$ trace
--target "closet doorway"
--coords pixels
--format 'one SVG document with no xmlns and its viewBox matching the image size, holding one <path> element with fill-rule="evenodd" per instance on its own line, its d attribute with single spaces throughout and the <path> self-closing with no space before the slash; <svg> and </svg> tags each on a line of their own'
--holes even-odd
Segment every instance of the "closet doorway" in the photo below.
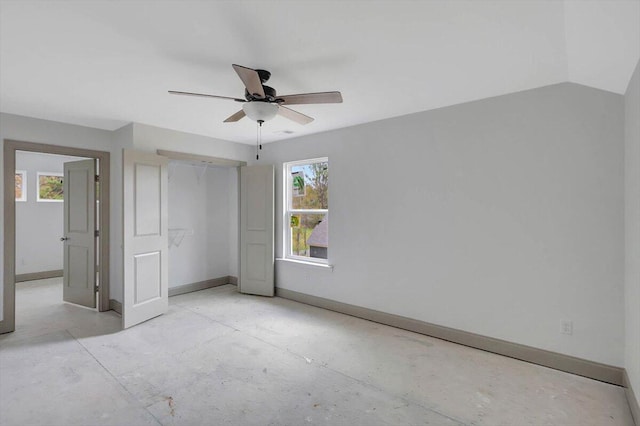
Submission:
<svg viewBox="0 0 640 426">
<path fill-rule="evenodd" d="M 169 296 L 172 296 L 227 284 L 237 285 L 239 272 L 239 170 L 246 162 L 171 151 L 157 150 L 158 155 L 169 158 L 168 171 L 168 224 Z"/>
<path fill-rule="evenodd" d="M 123 254 L 123 283 L 124 291 L 122 315 L 124 329 L 168 312 L 168 295 L 175 295 L 227 284 L 237 284 L 241 293 L 274 296 L 274 169 L 272 165 L 248 166 L 240 161 L 170 151 L 158 150 L 156 154 L 133 150 L 123 151 Z M 169 190 L 170 176 L 173 188 Z"/>
</svg>

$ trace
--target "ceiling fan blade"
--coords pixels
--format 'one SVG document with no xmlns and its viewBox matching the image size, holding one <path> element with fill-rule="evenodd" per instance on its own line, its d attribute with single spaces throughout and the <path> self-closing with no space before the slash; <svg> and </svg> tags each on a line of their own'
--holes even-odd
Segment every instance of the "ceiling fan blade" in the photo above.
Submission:
<svg viewBox="0 0 640 426">
<path fill-rule="evenodd" d="M 234 64 L 232 66 L 240 78 L 250 94 L 261 98 L 265 98 L 264 88 L 263 88 L 261 80 L 257 71 L 249 68 Z"/>
<path fill-rule="evenodd" d="M 244 110 L 239 110 L 239 111 L 235 113 L 223 121 L 226 122 L 236 122 L 246 116 Z"/>
<path fill-rule="evenodd" d="M 285 102 L 281 103 L 287 105 L 300 104 L 310 104 L 333 103 L 342 103 L 343 101 L 341 93 L 337 91 L 331 92 L 308 93 L 304 94 L 297 94 L 281 96 L 278 96 L 278 99 L 281 99 Z"/>
<path fill-rule="evenodd" d="M 278 114 L 286 118 L 296 122 L 300 124 L 305 125 L 310 123 L 315 119 L 301 113 L 280 105 L 278 110 Z"/>
<path fill-rule="evenodd" d="M 226 99 L 233 100 L 237 102 L 246 102 L 246 100 L 242 99 L 223 96 L 214 95 L 188 92 L 176 91 L 169 90 L 171 91 L 167 91 L 171 94 L 182 95 L 201 97 L 208 97 L 213 98 Z"/>
</svg>

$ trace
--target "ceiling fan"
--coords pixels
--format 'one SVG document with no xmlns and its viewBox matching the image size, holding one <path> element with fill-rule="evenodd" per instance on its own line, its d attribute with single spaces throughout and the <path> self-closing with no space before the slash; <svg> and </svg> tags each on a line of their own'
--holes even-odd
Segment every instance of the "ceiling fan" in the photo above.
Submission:
<svg viewBox="0 0 640 426">
<path fill-rule="evenodd" d="M 169 91 L 170 94 L 226 99 L 243 103 L 242 109 L 224 120 L 224 122 L 236 122 L 246 116 L 255 121 L 261 126 L 263 122 L 267 121 L 279 115 L 303 125 L 313 122 L 313 118 L 289 108 L 284 105 L 335 103 L 343 103 L 341 93 L 337 91 L 327 92 L 297 94 L 278 96 L 274 88 L 262 84 L 269 80 L 271 72 L 260 69 L 253 69 L 234 64 L 233 67 L 245 86 L 244 99 L 215 95 L 177 91 Z"/>
</svg>

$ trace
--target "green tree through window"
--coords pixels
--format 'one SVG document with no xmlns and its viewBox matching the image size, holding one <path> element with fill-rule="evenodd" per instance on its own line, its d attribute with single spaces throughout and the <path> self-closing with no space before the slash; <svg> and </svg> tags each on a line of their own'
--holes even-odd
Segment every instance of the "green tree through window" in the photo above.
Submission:
<svg viewBox="0 0 640 426">
<path fill-rule="evenodd" d="M 38 177 L 38 200 L 64 200 L 63 189 L 63 177 L 54 175 L 40 174 Z"/>
<path fill-rule="evenodd" d="M 287 253 L 295 257 L 302 257 L 310 259 L 327 259 L 328 245 L 328 180 L 329 176 L 328 163 L 327 159 L 320 159 L 291 163 L 287 163 L 286 168 L 290 182 L 287 189 L 288 210 L 287 239 L 289 245 Z"/>
<path fill-rule="evenodd" d="M 26 201 L 26 171 L 15 171 L 15 197 L 16 201 Z"/>
</svg>

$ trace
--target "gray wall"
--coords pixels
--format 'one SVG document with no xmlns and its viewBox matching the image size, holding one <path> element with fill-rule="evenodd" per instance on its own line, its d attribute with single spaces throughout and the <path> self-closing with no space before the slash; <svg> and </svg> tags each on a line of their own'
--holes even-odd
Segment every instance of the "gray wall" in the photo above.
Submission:
<svg viewBox="0 0 640 426">
<path fill-rule="evenodd" d="M 283 288 L 622 367 L 623 363 L 623 116 L 623 96 L 567 83 L 265 145 L 262 161 L 277 165 L 277 218 L 282 218 L 282 162 L 328 156 L 330 164 L 330 204 L 329 259 L 334 271 L 277 260 L 276 285 Z M 574 331 L 572 336 L 560 334 L 560 320 L 573 320 Z M 282 220 L 277 220 L 277 257 L 282 256 Z"/>
<path fill-rule="evenodd" d="M 57 270 L 63 269 L 63 251 L 60 239 L 63 235 L 63 202 L 37 202 L 37 172 L 52 172 L 63 173 L 64 162 L 80 161 L 82 158 L 26 152 L 18 152 L 16 156 L 16 169 L 27 171 L 27 202 L 16 202 L 16 274 L 21 274 Z"/>
<path fill-rule="evenodd" d="M 626 310 L 625 331 L 626 337 L 625 366 L 637 398 L 640 405 L 640 62 L 636 68 L 625 95 L 625 234 L 626 238 L 625 287 L 625 298 Z"/>
<path fill-rule="evenodd" d="M 237 199 L 237 168 L 208 167 L 205 171 L 202 165 L 192 165 L 181 162 L 170 162 L 169 195 L 169 230 L 170 235 L 169 260 L 169 288 L 236 274 L 238 258 L 237 247 L 237 205 L 230 202 L 233 198 Z M 236 233 L 233 237 L 233 245 L 230 229 L 236 229 Z M 186 234 L 176 231 L 177 228 L 186 229 Z"/>
</svg>

